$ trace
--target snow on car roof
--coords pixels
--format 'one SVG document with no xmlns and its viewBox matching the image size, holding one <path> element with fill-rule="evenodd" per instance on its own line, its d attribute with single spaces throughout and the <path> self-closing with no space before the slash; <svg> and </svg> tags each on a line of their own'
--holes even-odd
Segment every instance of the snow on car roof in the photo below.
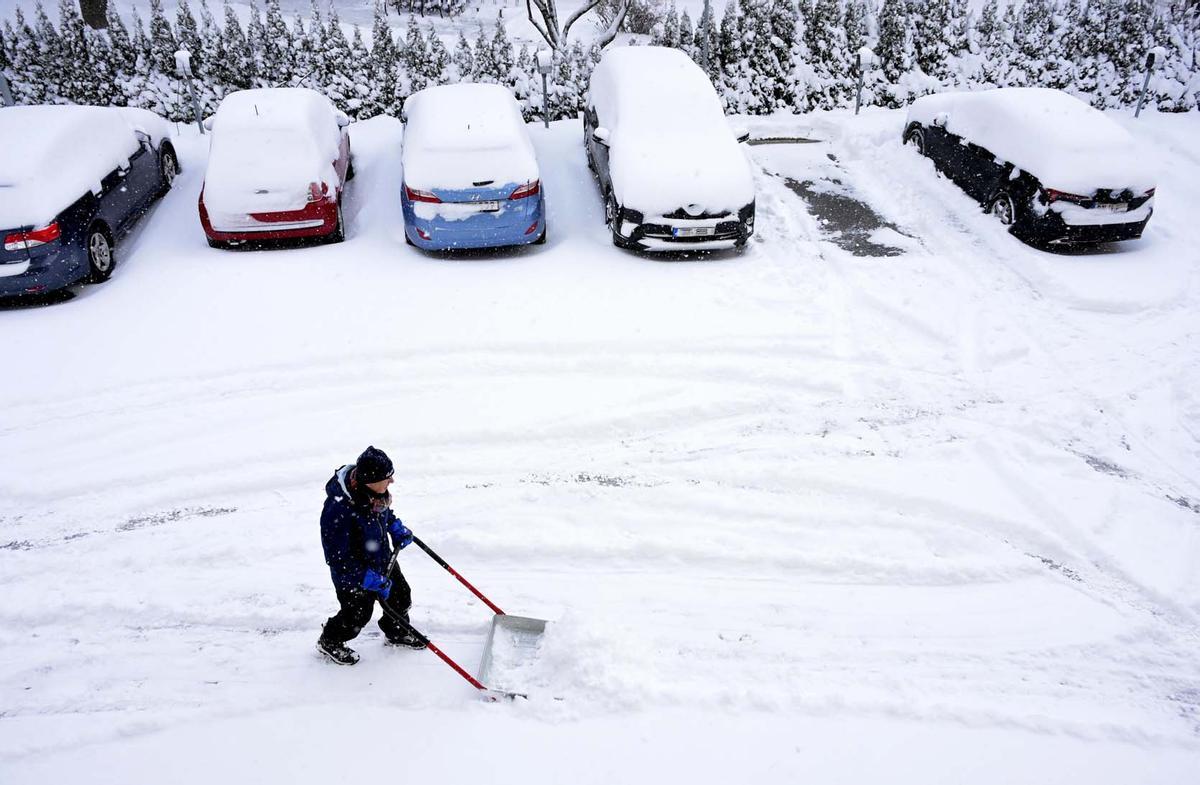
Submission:
<svg viewBox="0 0 1200 785">
<path fill-rule="evenodd" d="M 331 190 L 338 180 L 333 164 L 339 158 L 341 135 L 334 106 L 326 97 L 309 88 L 263 88 L 232 92 L 223 99 L 213 121 L 211 150 L 205 177 L 204 194 L 206 206 L 216 211 L 237 212 L 297 209 L 303 206 L 310 183 L 325 183 Z"/>
<path fill-rule="evenodd" d="M 682 208 L 710 212 L 735 211 L 754 199 L 754 183 L 746 157 L 728 124 L 713 85 L 705 73 L 682 51 L 670 47 L 627 46 L 607 50 L 594 70 L 589 87 L 589 105 L 596 109 L 601 126 L 610 131 L 609 167 L 619 203 L 650 214 L 662 214 Z"/>
<path fill-rule="evenodd" d="M 953 92 L 921 97 L 910 105 L 907 122 L 919 122 L 927 126 L 944 121 L 946 130 L 983 147 L 1001 159 L 1037 177 L 1044 186 L 1073 193 L 1089 194 L 1100 188 L 1130 188 L 1140 193 L 1154 186 L 1155 176 L 1139 155 L 1135 138 L 1105 114 L 1063 91 L 1045 88 L 999 88 L 969 92 Z"/>
<path fill-rule="evenodd" d="M 465 83 L 426 88 L 410 96 L 405 103 L 405 122 L 403 161 L 405 182 L 412 187 L 427 189 L 465 189 L 480 181 L 491 180 L 498 184 L 524 183 L 539 178 L 536 157 L 519 107 L 511 91 L 501 85 Z"/>
<path fill-rule="evenodd" d="M 90 190 L 98 191 L 103 178 L 117 168 L 126 165 L 139 146 L 137 138 L 119 110 L 105 107 L 75 106 L 19 106 L 0 109 L 0 229 L 43 226 L 53 220 L 56 215 Z"/>
</svg>

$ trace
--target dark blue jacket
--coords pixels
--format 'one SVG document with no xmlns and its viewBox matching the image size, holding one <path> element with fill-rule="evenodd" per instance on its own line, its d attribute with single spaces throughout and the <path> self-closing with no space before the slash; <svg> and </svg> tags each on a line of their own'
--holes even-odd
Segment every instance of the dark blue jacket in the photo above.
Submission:
<svg viewBox="0 0 1200 785">
<path fill-rule="evenodd" d="M 387 535 L 388 527 L 395 518 L 390 508 L 375 513 L 368 502 L 356 500 L 349 491 L 348 474 L 354 466 L 348 465 L 336 471 L 325 487 L 327 495 L 321 517 L 321 536 L 325 557 L 335 587 L 342 590 L 362 588 L 363 578 L 367 568 L 386 576 L 393 552 Z"/>
</svg>

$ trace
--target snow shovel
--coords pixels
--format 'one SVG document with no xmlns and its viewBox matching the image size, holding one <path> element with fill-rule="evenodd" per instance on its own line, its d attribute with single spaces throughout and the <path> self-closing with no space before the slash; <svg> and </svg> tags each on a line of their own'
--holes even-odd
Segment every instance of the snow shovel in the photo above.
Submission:
<svg viewBox="0 0 1200 785">
<path fill-rule="evenodd" d="M 517 654 L 534 652 L 546 625 L 546 620 L 507 615 L 421 540 L 414 536 L 412 541 L 489 607 L 494 614 L 477 677 L 471 675 L 398 614 L 381 603 L 396 622 L 410 633 L 472 685 L 490 699 L 495 700 L 501 697 L 512 699 L 517 697 L 528 698 L 526 694 L 509 690 L 489 688 L 486 684 L 491 680 L 494 661 L 493 649 L 498 639 L 511 641 L 511 651 Z M 399 552 L 398 548 L 393 554 L 389 572 L 396 562 Z M 505 655 L 510 655 L 510 650 L 506 649 Z"/>
</svg>

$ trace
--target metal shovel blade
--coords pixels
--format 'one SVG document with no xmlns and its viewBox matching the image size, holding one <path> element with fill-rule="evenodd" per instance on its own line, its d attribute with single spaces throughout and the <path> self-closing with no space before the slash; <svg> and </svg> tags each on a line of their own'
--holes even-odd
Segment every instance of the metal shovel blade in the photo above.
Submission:
<svg viewBox="0 0 1200 785">
<path fill-rule="evenodd" d="M 493 683 L 496 678 L 504 679 L 533 661 L 537 653 L 537 648 L 546 626 L 546 620 L 503 614 L 495 614 L 489 631 L 477 676 L 478 681 L 489 688 L 488 692 L 510 698 L 527 696 L 512 689 L 515 685 L 508 685 Z"/>
</svg>

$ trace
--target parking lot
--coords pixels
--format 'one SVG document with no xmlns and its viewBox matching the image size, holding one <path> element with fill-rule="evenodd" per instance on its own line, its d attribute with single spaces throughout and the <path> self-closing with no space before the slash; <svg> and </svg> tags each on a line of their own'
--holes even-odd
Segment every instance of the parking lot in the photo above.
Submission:
<svg viewBox="0 0 1200 785">
<path fill-rule="evenodd" d="M 1157 211 L 1143 240 L 1088 251 L 1048 252 L 1019 243 L 899 141 L 903 113 L 876 110 L 754 120 L 753 135 L 813 141 L 749 146 L 757 174 L 757 231 L 745 253 L 657 257 L 613 248 L 575 120 L 531 128 L 546 192 L 548 244 L 507 251 L 433 255 L 405 246 L 400 219 L 400 122 L 382 117 L 350 127 L 357 174 L 346 193 L 347 242 L 267 251 L 211 250 L 196 218 L 206 141 L 189 130 L 177 140 L 183 171 L 172 190 L 120 246 L 113 279 L 54 302 L 0 309 L 8 368 L 0 388 L 0 644 L 1 766 L 19 782 L 87 766 L 118 782 L 141 754 L 161 755 L 176 782 L 227 776 L 264 749 L 319 768 L 304 727 L 284 739 L 268 730 L 280 711 L 351 735 L 400 710 L 425 711 L 406 743 L 439 752 L 406 772 L 432 776 L 436 757 L 461 777 L 485 777 L 494 758 L 559 743 L 604 762 L 580 782 L 620 777 L 621 768 L 582 733 L 557 738 L 556 723 L 605 728 L 605 743 L 635 748 L 658 728 L 688 728 L 698 747 L 648 772 L 766 777 L 799 727 L 845 772 L 874 776 L 959 744 L 964 779 L 991 781 L 968 761 L 999 757 L 1032 780 L 1176 782 L 1197 763 L 1200 464 L 1200 389 L 1197 117 L 1148 116 L 1138 130 L 1161 171 Z M 414 531 L 514 609 L 557 622 L 529 703 L 462 719 L 463 687 L 428 653 L 365 651 L 359 667 L 331 672 L 311 650 L 330 601 L 316 524 L 325 480 L 369 443 L 385 447 L 396 462 L 398 512 Z M 416 625 L 466 662 L 475 661 L 489 619 L 432 565 L 407 556 Z M 737 716 L 762 725 L 733 763 L 718 753 Z M 479 756 L 457 759 L 453 728 L 478 727 Z M 184 752 L 196 737 L 228 751 L 223 760 L 197 764 Z M 880 762 L 857 757 L 863 732 L 890 750 Z"/>
</svg>

